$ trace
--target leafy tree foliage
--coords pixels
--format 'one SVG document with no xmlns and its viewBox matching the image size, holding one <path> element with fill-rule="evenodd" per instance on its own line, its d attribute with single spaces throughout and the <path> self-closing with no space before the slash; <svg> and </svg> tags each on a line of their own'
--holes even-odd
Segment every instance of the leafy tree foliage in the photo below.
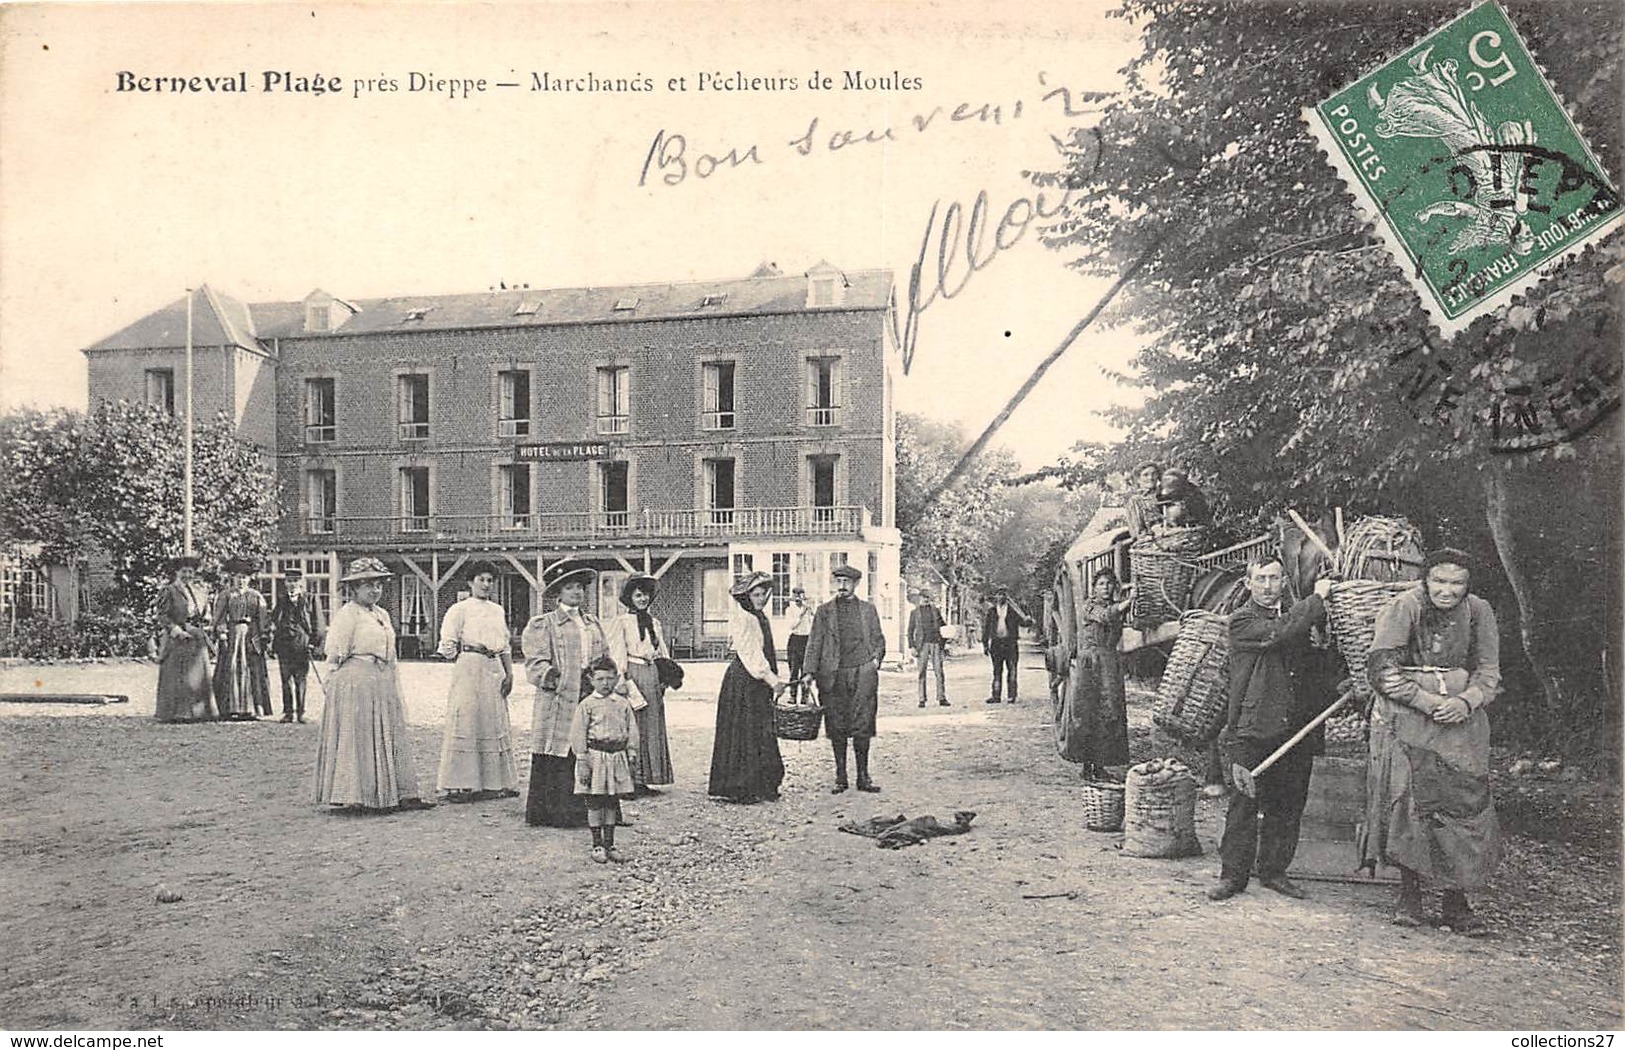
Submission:
<svg viewBox="0 0 1625 1050">
<path fill-rule="evenodd" d="M 1620 474 L 1617 414 L 1595 411 L 1618 401 L 1620 265 L 1619 234 L 1580 256 L 1517 302 L 1446 342 L 1431 327 L 1397 265 L 1364 223 L 1300 117 L 1301 111 L 1395 55 L 1459 12 L 1457 4 L 1319 3 L 1268 4 L 1128 0 L 1119 14 L 1143 28 L 1144 49 L 1126 69 L 1126 90 L 1107 105 L 1097 128 L 1072 134 L 1061 169 L 1032 176 L 1038 184 L 1074 187 L 1075 203 L 1046 240 L 1081 272 L 1112 277 L 1150 250 L 1153 258 L 1120 296 L 1112 319 L 1139 327 L 1147 341 L 1128 378 L 1151 389 L 1144 409 L 1116 415 L 1129 440 L 1113 454 L 1086 449 L 1057 467 L 1079 481 L 1107 469 L 1128 469 L 1151 448 L 1209 478 L 1218 511 L 1258 524 L 1290 505 L 1405 514 L 1437 538 L 1477 544 L 1517 609 L 1516 624 L 1550 718 L 1613 711 L 1604 652 L 1618 682 L 1617 500 Z M 1579 120 L 1606 171 L 1619 171 L 1621 8 L 1606 3 L 1506 4 L 1509 14 Z M 1600 536 L 1582 593 L 1547 588 L 1535 566 Z M 1563 433 L 1547 396 L 1560 391 L 1602 425 Z M 1538 412 L 1545 424 L 1523 433 L 1519 405 Z M 1561 499 L 1556 516 L 1542 493 Z"/>
<path fill-rule="evenodd" d="M 115 581 L 110 602 L 124 609 L 145 609 L 166 577 L 165 562 L 183 548 L 184 435 L 179 421 L 155 408 L 119 402 L 99 404 L 88 416 L 63 410 L 23 410 L 0 418 L 0 543 L 38 542 L 48 558 L 64 561 L 95 556 L 108 561 Z M 262 556 L 271 550 L 278 513 L 273 472 L 264 456 L 235 437 L 230 421 L 222 417 L 194 428 L 194 547 L 210 566 L 232 555 Z"/>
<path fill-rule="evenodd" d="M 959 483 L 928 503 L 926 497 L 955 464 L 968 441 L 961 427 L 906 413 L 897 414 L 897 473 L 896 518 L 903 537 L 902 555 L 905 563 L 925 561 L 935 565 L 952 587 L 974 586 L 987 580 L 991 537 L 1013 514 L 1003 481 L 1015 473 L 1017 462 L 1008 450 L 994 449 L 979 456 Z"/>
</svg>

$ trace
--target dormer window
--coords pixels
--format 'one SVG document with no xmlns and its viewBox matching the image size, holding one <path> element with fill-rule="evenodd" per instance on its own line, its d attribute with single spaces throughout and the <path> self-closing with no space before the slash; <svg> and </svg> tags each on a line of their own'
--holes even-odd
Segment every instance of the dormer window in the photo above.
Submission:
<svg viewBox="0 0 1625 1050">
<path fill-rule="evenodd" d="M 427 314 L 432 311 L 433 307 L 419 308 L 408 311 L 402 320 L 402 323 L 420 322 L 424 320 Z"/>
<path fill-rule="evenodd" d="M 616 300 L 613 310 L 617 312 L 635 310 L 640 300 L 636 297 L 624 297 Z"/>
<path fill-rule="evenodd" d="M 705 295 L 702 300 L 701 309 L 720 306 L 727 301 L 727 296 L 724 292 L 723 294 L 715 294 Z"/>
<path fill-rule="evenodd" d="M 536 314 L 539 310 L 541 304 L 539 300 L 535 299 L 524 299 L 514 311 L 515 316 L 531 316 Z"/>
<path fill-rule="evenodd" d="M 307 308 L 306 327 L 307 331 L 330 331 L 331 306 L 327 304 L 308 304 Z"/>
<path fill-rule="evenodd" d="M 821 262 L 805 273 L 808 282 L 806 304 L 807 308 L 839 306 L 842 302 L 847 284 L 845 276 L 840 270 L 826 262 Z"/>
<path fill-rule="evenodd" d="M 307 295 L 303 301 L 304 309 L 304 331 L 308 333 L 326 333 L 335 331 L 353 315 L 359 312 L 359 307 L 317 288 Z"/>
</svg>

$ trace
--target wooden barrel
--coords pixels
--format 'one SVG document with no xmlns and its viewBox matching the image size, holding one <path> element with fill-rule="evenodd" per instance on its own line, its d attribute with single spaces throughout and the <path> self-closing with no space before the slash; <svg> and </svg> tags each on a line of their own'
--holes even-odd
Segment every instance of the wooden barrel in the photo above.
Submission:
<svg viewBox="0 0 1625 1050">
<path fill-rule="evenodd" d="M 1314 761 L 1308 796 L 1300 829 L 1300 838 L 1337 842 L 1354 842 L 1356 825 L 1363 820 L 1366 808 L 1366 759 L 1316 756 Z"/>
</svg>

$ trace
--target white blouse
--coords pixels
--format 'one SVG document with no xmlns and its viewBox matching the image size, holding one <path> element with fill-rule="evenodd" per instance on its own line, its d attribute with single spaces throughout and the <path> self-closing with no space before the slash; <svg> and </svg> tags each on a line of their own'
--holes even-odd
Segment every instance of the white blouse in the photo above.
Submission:
<svg viewBox="0 0 1625 1050">
<path fill-rule="evenodd" d="M 655 633 L 661 643 L 657 648 L 653 639 L 640 638 L 636 613 L 623 613 L 608 621 L 604 626 L 607 648 L 610 656 L 624 675 L 628 666 L 628 657 L 635 657 L 650 664 L 655 657 L 668 655 L 664 629 L 658 618 L 653 618 Z"/>
<path fill-rule="evenodd" d="M 748 673 L 771 686 L 777 687 L 782 680 L 773 672 L 764 653 L 764 635 L 755 615 L 737 606 L 732 612 L 729 623 L 730 646 Z"/>
<path fill-rule="evenodd" d="M 447 610 L 441 626 L 438 653 L 445 658 L 454 659 L 459 656 L 459 644 L 481 645 L 497 653 L 508 652 L 512 643 L 504 609 L 496 602 L 472 596 L 456 603 Z"/>
<path fill-rule="evenodd" d="M 346 657 L 359 656 L 374 657 L 384 662 L 394 662 L 396 634 L 387 612 L 377 605 L 367 609 L 353 601 L 345 604 L 335 614 L 326 639 L 326 647 L 330 663 L 336 668 Z"/>
</svg>

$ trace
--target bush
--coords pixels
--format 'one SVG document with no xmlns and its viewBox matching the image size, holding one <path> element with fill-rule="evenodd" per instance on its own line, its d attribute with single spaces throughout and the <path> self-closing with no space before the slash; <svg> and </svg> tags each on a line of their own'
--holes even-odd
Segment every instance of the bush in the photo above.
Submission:
<svg viewBox="0 0 1625 1050">
<path fill-rule="evenodd" d="M 148 619 L 125 611 L 108 613 L 87 613 L 71 624 L 42 617 L 32 617 L 18 621 L 15 631 L 0 638 L 0 656 L 45 661 L 79 658 L 114 657 L 144 657 L 148 655 L 149 640 L 155 635 Z"/>
</svg>

